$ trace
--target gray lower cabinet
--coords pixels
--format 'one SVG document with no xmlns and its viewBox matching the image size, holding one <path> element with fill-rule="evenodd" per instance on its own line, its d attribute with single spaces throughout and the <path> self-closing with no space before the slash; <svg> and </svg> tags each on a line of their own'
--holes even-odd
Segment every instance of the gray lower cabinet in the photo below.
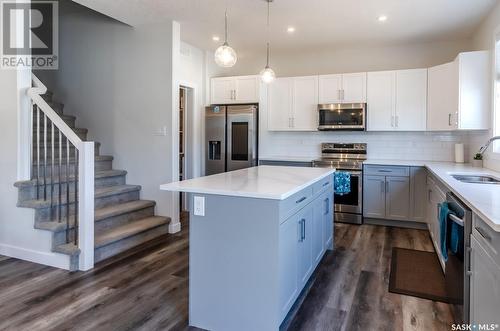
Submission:
<svg viewBox="0 0 500 331">
<path fill-rule="evenodd" d="M 312 250 L 314 237 L 313 239 L 313 205 L 309 205 L 297 214 L 296 220 L 298 227 L 299 238 L 298 239 L 298 257 L 299 261 L 298 266 L 298 271 L 299 287 L 303 286 L 307 281 L 313 270 L 313 257 Z"/>
<path fill-rule="evenodd" d="M 371 218 L 385 218 L 385 210 L 386 206 L 385 199 L 385 176 L 375 176 L 365 175 L 363 185 L 363 216 Z"/>
<path fill-rule="evenodd" d="M 426 222 L 427 197 L 427 185 L 426 181 L 427 177 L 427 170 L 423 167 L 410 167 L 410 219 L 417 222 Z"/>
<path fill-rule="evenodd" d="M 386 205 L 385 212 L 385 218 L 392 220 L 399 220 L 404 221 L 409 220 L 410 214 L 410 186 L 409 177 L 391 177 L 387 176 L 385 180 L 386 185 L 385 200 Z"/>
</svg>

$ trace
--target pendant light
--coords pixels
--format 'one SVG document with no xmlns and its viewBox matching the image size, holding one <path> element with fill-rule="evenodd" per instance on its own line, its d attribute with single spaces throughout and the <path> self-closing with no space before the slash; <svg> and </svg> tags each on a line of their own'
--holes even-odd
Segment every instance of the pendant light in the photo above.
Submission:
<svg viewBox="0 0 500 331">
<path fill-rule="evenodd" d="M 227 8 L 225 14 L 225 40 L 223 44 L 215 50 L 215 61 L 219 66 L 228 68 L 234 66 L 237 60 L 237 55 L 233 48 L 228 45 L 227 38 L 228 34 L 227 13 Z"/>
<path fill-rule="evenodd" d="M 267 59 L 265 68 L 260 72 L 261 79 L 265 84 L 270 83 L 275 80 L 275 72 L 271 69 L 269 65 L 270 55 L 270 41 L 269 43 L 270 37 L 269 38 L 270 32 L 270 3 L 274 0 L 264 0 L 267 1 Z"/>
</svg>

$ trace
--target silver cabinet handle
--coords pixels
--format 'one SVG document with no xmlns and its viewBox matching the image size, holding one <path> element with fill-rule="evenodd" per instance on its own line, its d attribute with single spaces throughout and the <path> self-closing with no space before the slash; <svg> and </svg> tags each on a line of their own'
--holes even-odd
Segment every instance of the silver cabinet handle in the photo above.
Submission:
<svg viewBox="0 0 500 331">
<path fill-rule="evenodd" d="M 391 192 L 389 190 L 390 188 L 389 183 L 387 180 L 385 183 L 386 189 L 386 193 L 387 193 Z"/>
<path fill-rule="evenodd" d="M 395 126 L 398 127 L 399 127 L 399 117 L 397 114 L 395 117 Z"/>
<path fill-rule="evenodd" d="M 392 170 L 383 170 L 379 169 L 378 172 L 383 173 L 392 173 Z"/>
<path fill-rule="evenodd" d="M 321 186 L 323 187 L 327 186 L 331 183 L 329 181 L 325 183 Z"/>
<path fill-rule="evenodd" d="M 306 220 L 304 219 L 302 220 L 303 228 L 303 240 L 307 239 L 306 238 L 306 223 L 305 225 Z"/>
<path fill-rule="evenodd" d="M 329 198 L 328 198 L 324 200 L 325 202 L 325 210 L 324 215 L 327 215 L 329 212 L 329 207 L 330 201 L 329 203 Z"/>
<path fill-rule="evenodd" d="M 385 185 L 385 181 L 382 181 L 380 182 L 381 186 L 381 193 L 384 193 Z"/>
<path fill-rule="evenodd" d="M 492 239 L 491 236 L 486 233 L 482 228 L 478 227 L 475 228 L 477 231 L 486 241 L 491 242 Z"/>
<path fill-rule="evenodd" d="M 337 99 L 340 100 L 341 100 L 341 90 L 339 90 L 341 89 L 337 90 Z"/>
<path fill-rule="evenodd" d="M 459 121 L 458 112 L 455 112 L 455 124 L 458 128 Z"/>
<path fill-rule="evenodd" d="M 440 208 L 441 207 L 439 203 L 437 205 L 437 216 L 439 220 Z"/>
<path fill-rule="evenodd" d="M 428 202 L 431 202 L 432 189 L 431 191 L 429 188 L 428 193 Z"/>
<path fill-rule="evenodd" d="M 452 124 L 451 123 L 451 119 L 452 115 L 453 114 L 449 113 L 448 119 L 448 123 L 450 127 Z"/>
<path fill-rule="evenodd" d="M 299 222 L 300 228 L 300 235 L 299 242 L 303 242 L 305 239 L 305 219 L 301 219 Z"/>
<path fill-rule="evenodd" d="M 345 92 L 342 88 L 341 93 L 341 100 L 344 100 L 345 96 Z"/>
<path fill-rule="evenodd" d="M 296 204 L 303 202 L 305 199 L 306 201 L 306 197 L 305 196 L 296 201 Z"/>
<path fill-rule="evenodd" d="M 469 263 L 469 267 L 468 265 L 467 268 L 466 275 L 470 277 L 473 274 L 472 269 L 472 260 L 471 262 L 472 256 L 472 249 L 471 247 L 467 247 L 466 250 L 466 252 L 469 256 L 469 260 L 468 258 Z"/>
</svg>

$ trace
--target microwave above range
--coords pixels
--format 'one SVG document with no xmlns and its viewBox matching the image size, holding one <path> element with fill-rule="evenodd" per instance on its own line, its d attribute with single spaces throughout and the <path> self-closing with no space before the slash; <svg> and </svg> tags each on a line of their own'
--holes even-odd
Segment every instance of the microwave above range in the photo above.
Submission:
<svg viewBox="0 0 500 331">
<path fill-rule="evenodd" d="M 362 131 L 366 131 L 366 103 L 339 103 L 335 104 L 318 104 L 319 123 L 318 130 L 324 131 L 335 130 Z"/>
</svg>

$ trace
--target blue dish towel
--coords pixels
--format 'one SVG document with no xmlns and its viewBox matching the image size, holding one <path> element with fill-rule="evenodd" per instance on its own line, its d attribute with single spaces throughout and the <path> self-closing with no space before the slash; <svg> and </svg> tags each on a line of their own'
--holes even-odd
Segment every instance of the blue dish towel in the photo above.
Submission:
<svg viewBox="0 0 500 331">
<path fill-rule="evenodd" d="M 447 202 L 442 202 L 444 203 L 439 204 L 440 208 L 440 212 L 438 216 L 439 217 L 440 235 L 440 246 L 442 255 L 445 261 L 447 261 L 448 257 L 447 235 L 448 225 L 448 216 L 450 212 L 449 207 Z"/>
<path fill-rule="evenodd" d="M 348 172 L 340 171 L 336 171 L 334 175 L 334 188 L 335 194 L 342 195 L 343 195 L 347 194 L 351 192 L 351 174 Z"/>
<path fill-rule="evenodd" d="M 463 254 L 462 249 L 463 251 L 463 244 L 464 230 L 463 226 L 460 225 L 452 221 L 451 220 L 450 243 L 449 248 L 452 253 L 459 256 Z"/>
</svg>

